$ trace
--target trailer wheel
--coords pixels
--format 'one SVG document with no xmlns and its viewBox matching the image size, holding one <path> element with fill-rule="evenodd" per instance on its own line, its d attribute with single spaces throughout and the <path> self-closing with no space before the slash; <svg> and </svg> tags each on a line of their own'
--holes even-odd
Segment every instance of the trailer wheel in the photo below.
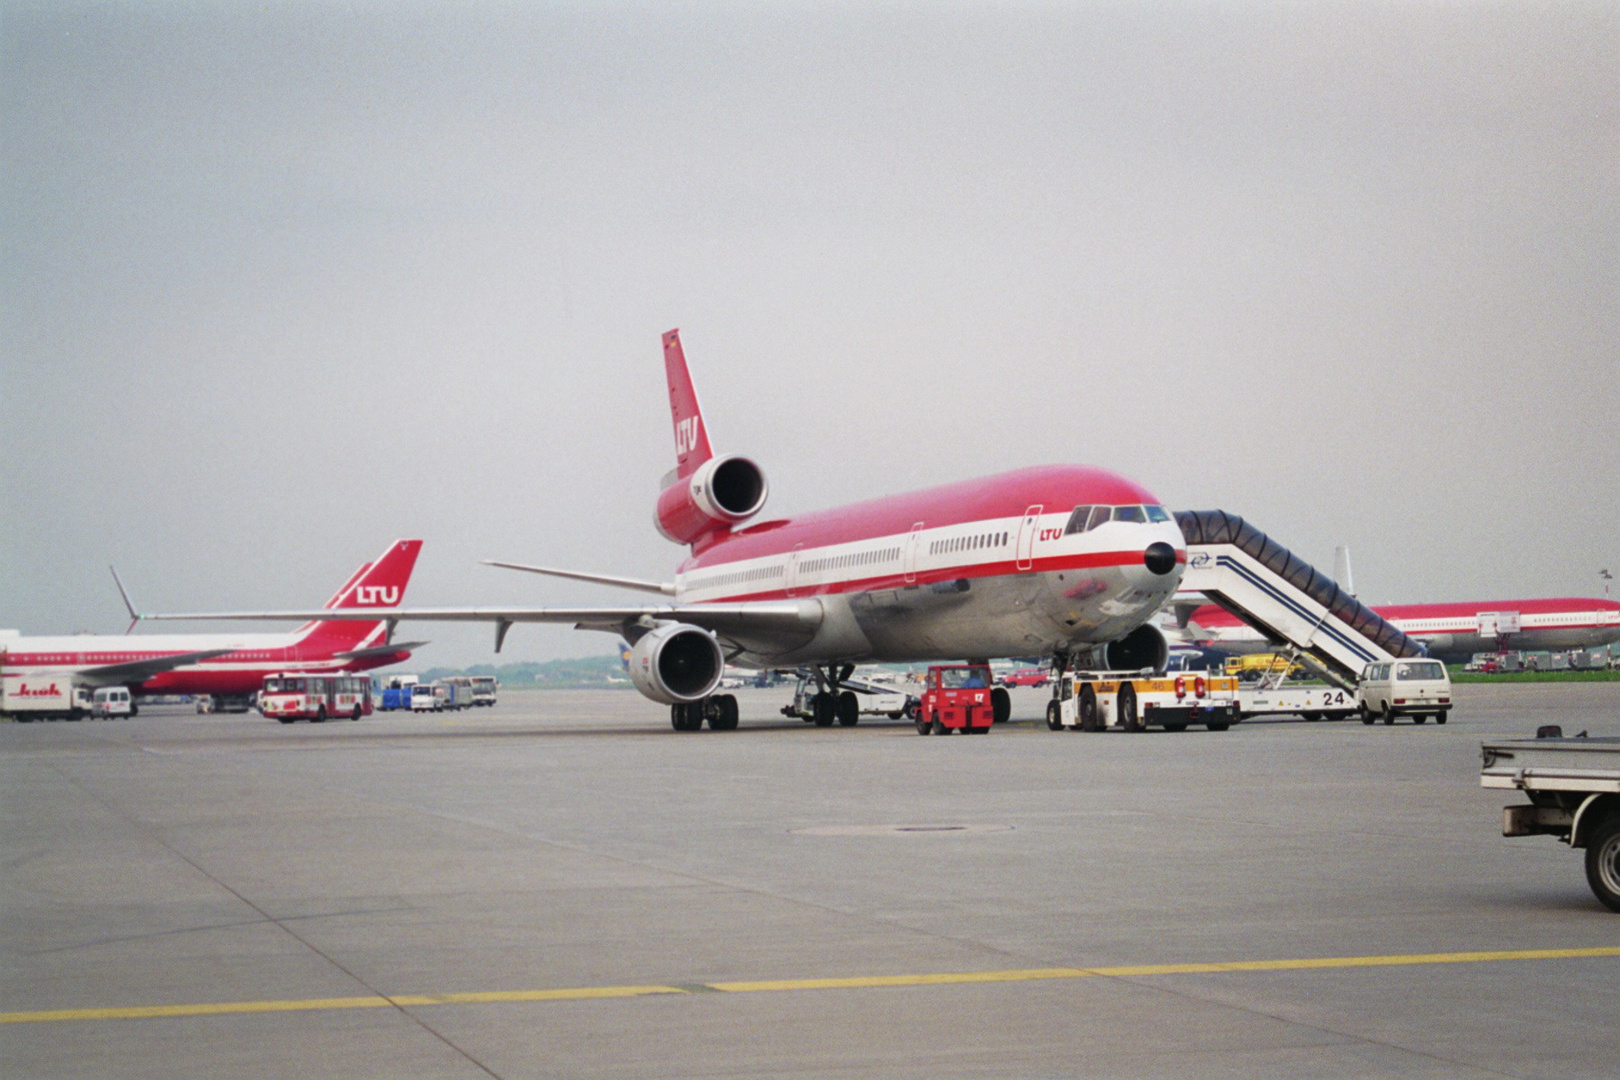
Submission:
<svg viewBox="0 0 1620 1080">
<path fill-rule="evenodd" d="M 1588 881 L 1597 898 L 1611 911 L 1620 912 L 1620 813 L 1612 810 L 1592 835 L 1587 847 L 1585 864 Z"/>
<path fill-rule="evenodd" d="M 1056 700 L 1049 702 L 1047 709 L 1046 724 L 1050 731 L 1058 731 L 1062 729 L 1060 704 Z"/>
<path fill-rule="evenodd" d="M 1088 685 L 1081 690 L 1078 706 L 1079 725 L 1078 730 L 1085 732 L 1096 732 L 1101 730 L 1101 725 L 1095 691 L 1092 686 Z"/>
<path fill-rule="evenodd" d="M 1116 698 L 1116 709 L 1120 725 L 1125 730 L 1131 732 L 1140 732 L 1146 729 L 1139 715 L 1136 694 L 1133 686 L 1128 682 L 1121 685 Z"/>
</svg>

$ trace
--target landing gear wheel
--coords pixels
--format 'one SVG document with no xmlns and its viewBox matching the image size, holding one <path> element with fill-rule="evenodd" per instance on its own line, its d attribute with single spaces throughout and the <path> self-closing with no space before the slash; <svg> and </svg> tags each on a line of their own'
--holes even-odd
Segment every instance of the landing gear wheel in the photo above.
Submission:
<svg viewBox="0 0 1620 1080">
<path fill-rule="evenodd" d="M 1055 700 L 1048 703 L 1046 718 L 1047 727 L 1052 731 L 1058 731 L 1062 729 L 1060 703 Z"/>
<path fill-rule="evenodd" d="M 1094 688 L 1088 685 L 1081 689 L 1078 708 L 1079 723 L 1078 730 L 1085 732 L 1097 732 L 1102 730 L 1101 722 Z"/>
<path fill-rule="evenodd" d="M 735 695 L 715 695 L 703 700 L 698 706 L 702 720 L 706 720 L 711 731 L 728 731 L 736 729 L 738 722 L 738 710 Z"/>
<path fill-rule="evenodd" d="M 1146 729 L 1139 715 L 1137 699 L 1134 688 L 1129 682 L 1122 684 L 1118 692 L 1116 708 L 1120 726 L 1128 732 L 1140 732 Z"/>
<path fill-rule="evenodd" d="M 854 692 L 845 690 L 839 693 L 836 700 L 836 713 L 838 723 L 842 726 L 855 726 L 859 720 L 859 701 Z"/>
<path fill-rule="evenodd" d="M 671 707 L 672 728 L 677 731 L 686 732 L 700 730 L 703 720 L 703 707 L 701 702 L 675 703 Z"/>
<path fill-rule="evenodd" d="M 1011 711 L 1010 692 L 1004 687 L 995 687 L 991 693 L 991 698 L 994 724 L 1005 723 L 1010 717 Z"/>
<path fill-rule="evenodd" d="M 1588 881 L 1598 899 L 1611 911 L 1620 912 L 1620 812 L 1612 811 L 1599 825 L 1587 844 L 1585 864 Z"/>
<path fill-rule="evenodd" d="M 824 692 L 818 692 L 813 697 L 812 702 L 813 722 L 818 727 L 830 727 L 835 721 L 837 705 L 836 700 L 831 694 Z"/>
</svg>

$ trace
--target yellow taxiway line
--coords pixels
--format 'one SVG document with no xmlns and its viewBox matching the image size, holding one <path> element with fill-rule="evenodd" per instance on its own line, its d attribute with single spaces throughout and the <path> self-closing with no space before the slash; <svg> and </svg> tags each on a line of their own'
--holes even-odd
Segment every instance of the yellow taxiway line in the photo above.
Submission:
<svg viewBox="0 0 1620 1080">
<path fill-rule="evenodd" d="M 191 1017 L 239 1014 L 496 1003 L 569 1001 L 713 992 L 748 993 L 954 985 L 1088 978 L 1122 978 L 1519 961 L 1620 957 L 1620 947 L 1410 954 L 1075 968 L 1065 967 L 988 971 L 720 982 L 679 985 L 618 986 L 431 994 L 378 995 L 330 998 L 0 1012 L 0 1024 Z"/>
</svg>

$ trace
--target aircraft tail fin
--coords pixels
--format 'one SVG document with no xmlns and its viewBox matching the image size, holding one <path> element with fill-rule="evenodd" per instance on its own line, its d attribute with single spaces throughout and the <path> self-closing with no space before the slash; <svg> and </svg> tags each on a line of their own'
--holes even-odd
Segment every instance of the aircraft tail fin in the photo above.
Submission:
<svg viewBox="0 0 1620 1080">
<path fill-rule="evenodd" d="M 341 609 L 396 606 L 401 603 L 422 544 L 421 540 L 397 540 L 375 561 L 363 565 L 324 606 L 330 609 Z M 380 618 L 374 622 L 351 620 L 320 620 L 305 624 L 298 632 L 304 639 L 319 638 L 323 645 L 349 649 L 370 646 L 392 631 Z"/>
<path fill-rule="evenodd" d="M 686 479 L 713 456 L 701 409 L 679 338 L 679 329 L 672 329 L 662 336 L 675 440 L 677 465 L 675 475 L 677 479 Z"/>
</svg>

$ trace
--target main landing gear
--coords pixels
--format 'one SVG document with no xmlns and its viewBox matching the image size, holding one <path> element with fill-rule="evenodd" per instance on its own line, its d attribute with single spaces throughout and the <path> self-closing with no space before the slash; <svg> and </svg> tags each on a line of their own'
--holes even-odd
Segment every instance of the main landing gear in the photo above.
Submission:
<svg viewBox="0 0 1620 1080">
<path fill-rule="evenodd" d="M 676 703 L 671 706 L 672 728 L 677 731 L 696 731 L 701 729 L 706 721 L 711 731 L 728 731 L 737 729 L 739 720 L 739 709 L 735 694 L 717 694 L 690 703 Z"/>
<path fill-rule="evenodd" d="M 811 716 L 809 720 L 819 727 L 829 727 L 836 723 L 842 726 L 855 726 L 859 720 L 859 701 L 854 692 L 841 689 L 842 684 L 853 672 L 854 664 L 816 666 L 812 668 L 819 690 L 811 698 Z"/>
</svg>

